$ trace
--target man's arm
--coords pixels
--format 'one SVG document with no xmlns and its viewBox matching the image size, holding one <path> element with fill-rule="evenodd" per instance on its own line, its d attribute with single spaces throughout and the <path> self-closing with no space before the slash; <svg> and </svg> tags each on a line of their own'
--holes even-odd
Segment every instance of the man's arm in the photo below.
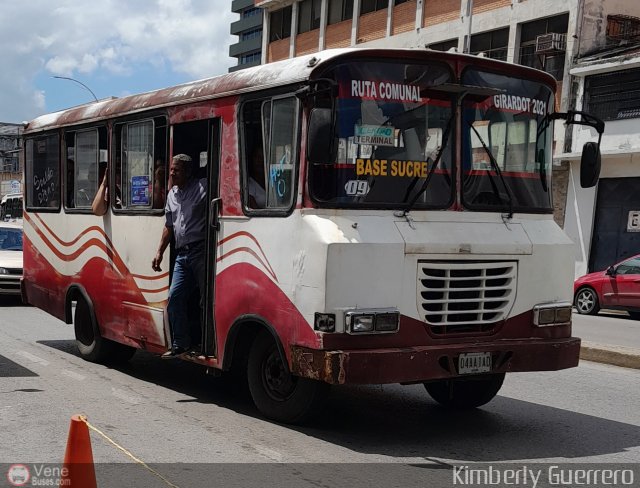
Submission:
<svg viewBox="0 0 640 488">
<path fill-rule="evenodd" d="M 107 187 L 107 182 L 108 172 L 105 172 L 103 179 L 97 192 L 92 203 L 92 210 L 93 214 L 98 216 L 102 216 L 106 214 L 108 208 Z"/>
<path fill-rule="evenodd" d="M 164 252 L 169 244 L 172 238 L 173 234 L 173 228 L 164 226 L 158 249 L 156 254 L 152 262 L 152 269 L 155 271 L 162 271 L 160 266 L 162 261 Z"/>
</svg>

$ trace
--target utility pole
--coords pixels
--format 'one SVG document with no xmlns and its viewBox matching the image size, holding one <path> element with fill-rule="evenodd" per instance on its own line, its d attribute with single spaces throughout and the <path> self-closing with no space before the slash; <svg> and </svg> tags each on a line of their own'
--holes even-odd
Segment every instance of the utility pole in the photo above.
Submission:
<svg viewBox="0 0 640 488">
<path fill-rule="evenodd" d="M 473 7 L 474 3 L 473 0 L 466 0 L 466 5 L 465 15 L 466 19 L 467 27 L 466 33 L 464 39 L 463 49 L 463 53 L 468 54 L 470 53 L 470 40 L 472 28 Z M 464 4 L 465 0 L 462 0 Z"/>
</svg>

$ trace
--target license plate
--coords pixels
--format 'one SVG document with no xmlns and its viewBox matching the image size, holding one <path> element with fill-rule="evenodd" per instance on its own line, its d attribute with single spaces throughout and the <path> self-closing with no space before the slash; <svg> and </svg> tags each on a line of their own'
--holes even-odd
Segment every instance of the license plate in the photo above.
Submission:
<svg viewBox="0 0 640 488">
<path fill-rule="evenodd" d="M 482 352 L 478 353 L 461 353 L 458 360 L 458 366 L 459 374 L 467 374 L 486 373 L 491 371 L 492 367 L 492 357 L 490 352 Z"/>
</svg>

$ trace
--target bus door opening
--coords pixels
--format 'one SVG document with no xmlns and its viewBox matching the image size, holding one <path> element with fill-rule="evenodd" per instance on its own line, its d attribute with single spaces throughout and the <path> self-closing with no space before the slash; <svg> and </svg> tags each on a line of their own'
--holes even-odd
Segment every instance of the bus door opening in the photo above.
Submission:
<svg viewBox="0 0 640 488">
<path fill-rule="evenodd" d="M 218 199 L 219 193 L 218 186 L 220 138 L 220 119 L 210 119 L 173 125 L 172 130 L 172 155 L 187 154 L 192 158 L 192 176 L 198 179 L 207 178 L 205 245 L 205 287 L 202 304 L 200 298 L 201 292 L 193 295 L 189 304 L 189 315 L 192 326 L 191 333 L 192 344 L 201 344 L 201 351 L 204 356 L 211 357 L 216 355 L 214 312 L 216 252 L 217 246 L 217 225 Z M 171 273 L 176 256 L 172 246 L 171 261 Z"/>
</svg>

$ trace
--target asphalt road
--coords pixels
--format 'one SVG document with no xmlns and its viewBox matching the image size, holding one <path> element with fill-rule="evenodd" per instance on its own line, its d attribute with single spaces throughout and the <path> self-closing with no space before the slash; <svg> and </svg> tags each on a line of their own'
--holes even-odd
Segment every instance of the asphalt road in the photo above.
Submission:
<svg viewBox="0 0 640 488">
<path fill-rule="evenodd" d="M 201 368 L 190 363 L 165 361 L 141 352 L 129 364 L 119 370 L 85 362 L 74 353 L 73 328 L 31 307 L 5 305 L 0 312 L 0 463 L 60 463 L 65 450 L 70 416 L 79 413 L 87 415 L 89 422 L 132 455 L 127 454 L 93 431 L 91 435 L 95 463 L 135 463 L 131 455 L 147 463 L 375 463 L 357 479 L 374 479 L 381 482 L 394 470 L 379 471 L 379 465 L 413 466 L 412 477 L 451 479 L 448 469 L 452 463 L 640 462 L 640 371 L 586 362 L 568 371 L 508 375 L 499 396 L 483 408 L 468 412 L 446 412 L 435 404 L 420 385 L 404 386 L 397 385 L 335 388 L 323 415 L 312 425 L 304 427 L 284 426 L 262 420 L 248 398 L 222 378 L 205 377 Z M 292 486 L 306 485 L 314 476 L 287 471 L 282 477 L 292 477 Z M 264 464 L 242 474 L 253 473 L 253 481 L 265 480 Z M 158 464 L 156 469 L 171 476 L 178 468 L 173 464 Z M 158 484 L 152 486 L 168 486 L 162 481 L 150 475 Z M 342 473 L 335 466 L 330 473 Z M 342 478 L 356 475 L 349 471 Z"/>
<path fill-rule="evenodd" d="M 573 314 L 573 335 L 588 341 L 597 343 L 614 345 L 640 349 L 640 321 L 636 320 L 631 320 L 625 312 L 603 310 L 596 316 Z"/>
</svg>

